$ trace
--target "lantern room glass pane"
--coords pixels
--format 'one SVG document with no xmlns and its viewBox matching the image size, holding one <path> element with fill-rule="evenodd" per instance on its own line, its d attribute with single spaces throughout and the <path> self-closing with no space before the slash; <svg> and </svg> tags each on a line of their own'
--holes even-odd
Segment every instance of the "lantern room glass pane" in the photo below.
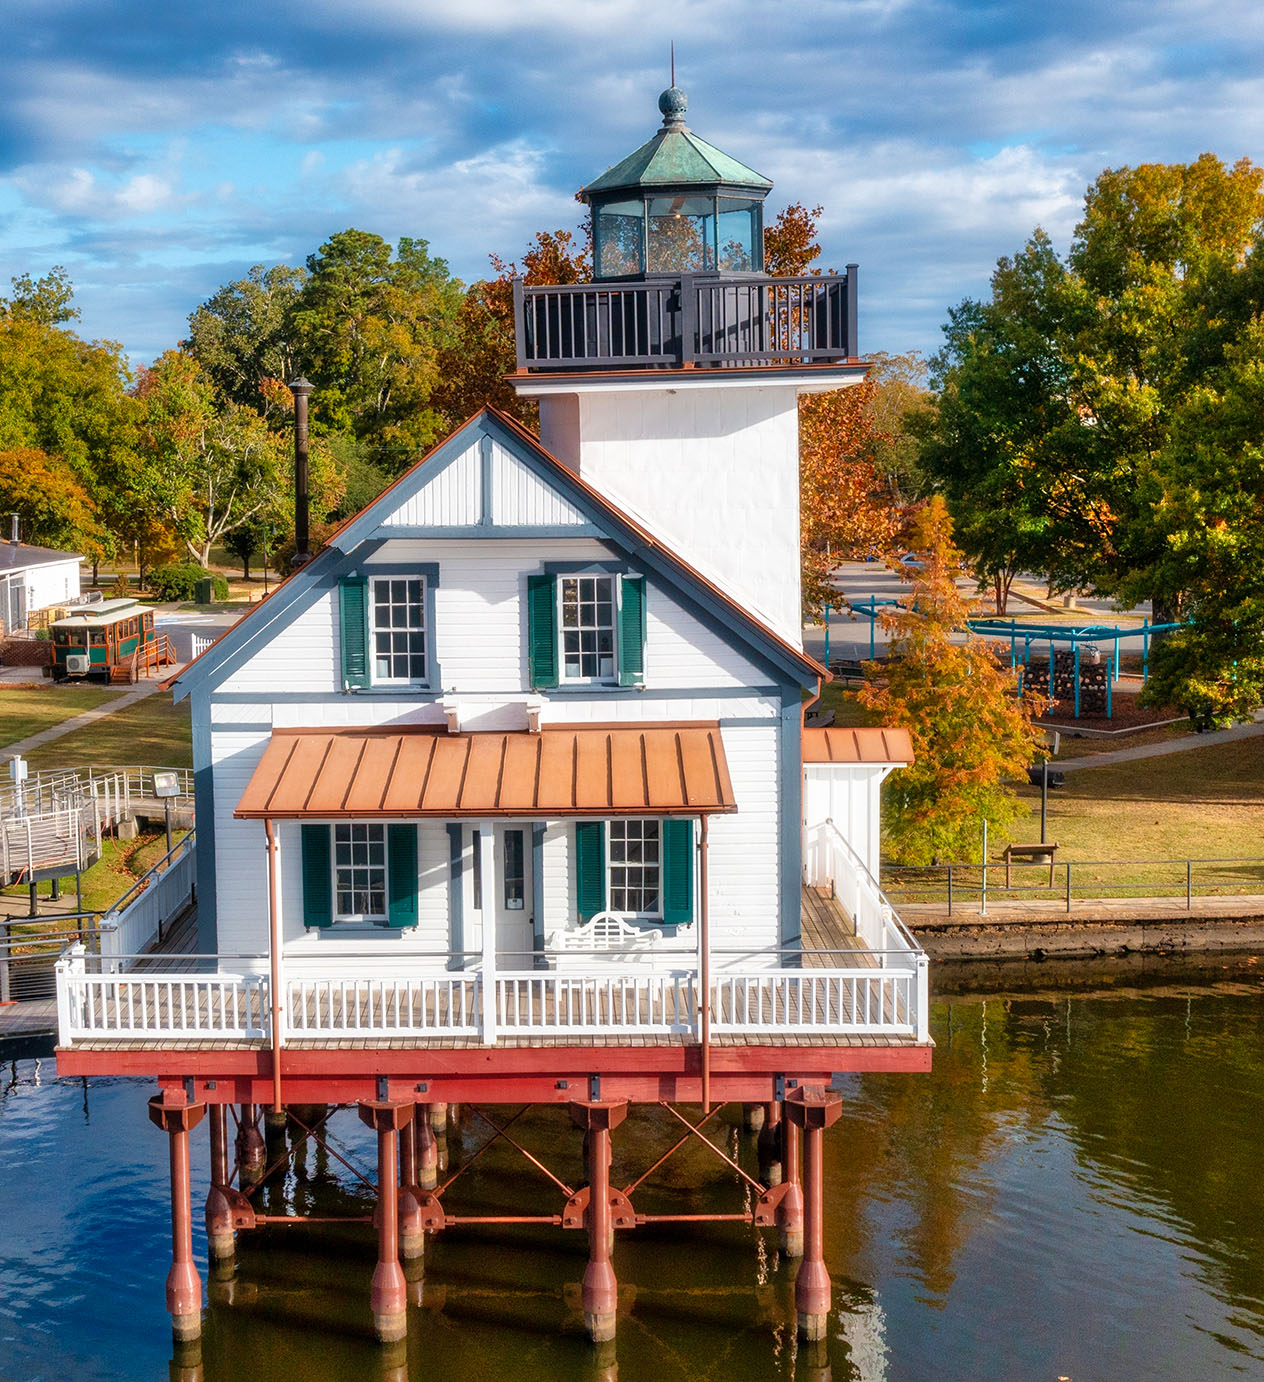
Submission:
<svg viewBox="0 0 1264 1382">
<path fill-rule="evenodd" d="M 648 204 L 648 273 L 685 273 L 712 270 L 715 264 L 715 203 L 712 197 L 671 195 L 650 198 Z"/>
<path fill-rule="evenodd" d="M 637 274 L 643 271 L 643 243 L 644 205 L 638 200 L 625 200 L 596 207 L 595 226 L 595 275 L 600 278 L 614 278 Z"/>
<path fill-rule="evenodd" d="M 721 272 L 748 272 L 761 270 L 763 265 L 762 246 L 762 202 L 756 199 L 741 199 L 720 197 L 718 201 L 718 264 Z"/>
</svg>

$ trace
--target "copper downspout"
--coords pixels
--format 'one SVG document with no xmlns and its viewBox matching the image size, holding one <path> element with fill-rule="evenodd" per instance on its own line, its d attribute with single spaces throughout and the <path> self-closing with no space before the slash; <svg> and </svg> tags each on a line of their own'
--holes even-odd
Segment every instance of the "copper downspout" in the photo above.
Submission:
<svg viewBox="0 0 1264 1382">
<path fill-rule="evenodd" d="M 279 1113 L 283 1111 L 281 1080 L 281 1057 L 280 922 L 277 898 L 277 846 L 272 819 L 264 819 L 268 866 L 270 945 L 271 1035 L 272 1049 L 273 1111 Z"/>
<path fill-rule="evenodd" d="M 699 886 L 700 890 L 701 991 L 700 1000 L 701 1036 L 701 1069 L 703 1113 L 709 1113 L 711 1108 L 710 1089 L 710 956 L 708 867 L 708 816 L 704 813 L 701 817 Z"/>
</svg>

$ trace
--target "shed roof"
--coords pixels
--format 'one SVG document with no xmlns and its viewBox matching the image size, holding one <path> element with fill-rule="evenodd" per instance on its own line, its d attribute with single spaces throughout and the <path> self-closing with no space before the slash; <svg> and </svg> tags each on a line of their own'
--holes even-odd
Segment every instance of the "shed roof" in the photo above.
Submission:
<svg viewBox="0 0 1264 1382">
<path fill-rule="evenodd" d="M 242 819 L 505 816 L 554 817 L 629 815 L 685 816 L 737 810 L 718 723 L 549 727 L 539 732 L 449 732 L 434 726 L 275 730 L 233 814 Z"/>
<path fill-rule="evenodd" d="M 890 764 L 909 765 L 915 760 L 910 731 L 902 728 L 805 728 L 802 735 L 802 755 L 804 764 Z"/>
<path fill-rule="evenodd" d="M 0 572 L 9 572 L 34 567 L 72 561 L 79 564 L 85 560 L 81 555 L 24 543 L 0 542 Z"/>
</svg>

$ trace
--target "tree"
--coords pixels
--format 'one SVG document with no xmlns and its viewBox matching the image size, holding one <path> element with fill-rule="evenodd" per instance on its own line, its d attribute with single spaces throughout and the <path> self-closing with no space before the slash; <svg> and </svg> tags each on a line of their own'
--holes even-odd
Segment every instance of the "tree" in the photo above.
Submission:
<svg viewBox="0 0 1264 1382">
<path fill-rule="evenodd" d="M 299 372 L 295 351 L 293 316 L 306 276 L 304 269 L 283 265 L 254 265 L 245 278 L 222 286 L 189 316 L 189 336 L 181 347 L 197 359 L 221 395 L 239 405 L 264 410 L 260 389 L 269 380 L 292 381 Z"/>
<path fill-rule="evenodd" d="M 0 451 L 0 512 L 18 512 L 26 541 L 60 550 L 81 552 L 100 542 L 103 535 L 93 501 L 65 461 L 32 447 Z"/>
<path fill-rule="evenodd" d="M 520 399 L 505 377 L 516 369 L 513 280 L 521 276 L 527 286 L 579 283 L 591 279 L 591 237 L 579 241 L 573 232 L 560 230 L 537 233 L 519 263 L 505 261 L 493 253 L 490 258 L 496 277 L 473 284 L 463 297 L 452 337 L 438 359 L 440 380 L 433 399 L 446 416 L 449 426 L 457 426 L 484 406 L 495 406 L 533 427 L 539 413 L 534 401 Z"/>
<path fill-rule="evenodd" d="M 272 511 L 284 486 L 285 443 L 254 410 L 216 399 L 212 383 L 197 361 L 184 352 L 170 350 L 141 375 L 135 393 L 144 406 L 143 447 L 147 461 L 145 487 L 152 502 L 158 504 L 194 560 L 207 566 L 211 547 L 237 528 Z"/>
<path fill-rule="evenodd" d="M 964 546 L 981 571 L 1002 582 L 1018 564 L 1043 572 L 1057 590 L 1086 585 L 1127 605 L 1148 599 L 1159 623 L 1219 608 L 1222 582 L 1211 551 L 1187 540 L 1189 511 L 1198 509 L 1208 487 L 1237 482 L 1210 469 L 1217 409 L 1228 405 L 1223 379 L 1264 304 L 1258 265 L 1264 217 L 1264 171 L 1243 159 L 1230 168 L 1207 153 L 1190 163 L 1107 169 L 1089 189 L 1068 258 L 1061 260 L 1039 230 L 1019 256 L 999 263 L 988 303 L 964 303 L 950 316 L 945 349 L 937 360 L 938 418 L 926 432 L 921 461 L 952 502 Z M 1227 685 L 1232 673 L 1231 641 L 1211 636 L 1182 638 L 1185 656 L 1197 656 L 1187 694 L 1177 677 L 1165 684 L 1178 703 L 1205 703 L 1207 685 Z M 1242 541 L 1249 507 L 1232 504 Z M 1246 680 L 1239 673 L 1234 713 L 1242 713 Z"/>
<path fill-rule="evenodd" d="M 850 388 L 801 397 L 799 404 L 800 495 L 802 596 L 805 612 L 818 617 L 826 604 L 839 600 L 831 579 L 832 568 L 841 560 L 890 553 L 903 520 L 883 486 L 874 463 L 876 451 L 885 438 L 873 426 L 872 405 L 878 386 L 868 380 Z"/>
<path fill-rule="evenodd" d="M 809 210 L 799 201 L 783 209 L 764 232 L 764 250 L 765 272 L 772 277 L 797 277 L 809 272 L 809 266 L 819 258 L 821 249 L 818 238 L 818 222 L 823 209 L 819 205 Z"/>
<path fill-rule="evenodd" d="M 425 241 L 403 236 L 392 257 L 391 246 L 377 235 L 351 228 L 333 236 L 307 261 L 308 275 L 293 315 L 300 362 L 320 394 L 320 411 L 313 424 L 326 431 L 347 432 L 373 444 L 382 463 L 396 474 L 443 433 L 446 419 L 430 398 L 439 380 L 439 356 L 449 340 L 460 303 L 460 284 L 450 276 L 446 262 L 431 257 Z"/>
<path fill-rule="evenodd" d="M 1043 752 L 1043 733 L 1031 720 L 1043 707 L 1036 696 L 1019 697 L 1011 672 L 999 666 L 985 640 L 967 631 L 968 606 L 956 587 L 962 560 L 951 539 L 952 525 L 944 500 L 937 495 L 919 512 L 914 539 L 924 565 L 913 574 L 911 598 L 895 613 L 881 616 L 892 635 L 888 663 L 868 665 L 870 680 L 857 697 L 886 724 L 909 729 L 916 761 L 889 781 L 884 809 L 884 833 L 892 857 L 901 863 L 920 864 L 978 856 L 983 820 L 1003 834 L 1023 808 L 1007 783 L 1022 774 Z"/>
</svg>

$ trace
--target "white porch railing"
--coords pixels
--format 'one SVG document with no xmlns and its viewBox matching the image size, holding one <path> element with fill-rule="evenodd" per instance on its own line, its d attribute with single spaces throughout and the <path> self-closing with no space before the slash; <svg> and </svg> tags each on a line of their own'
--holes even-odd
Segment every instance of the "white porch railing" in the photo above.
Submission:
<svg viewBox="0 0 1264 1382">
<path fill-rule="evenodd" d="M 929 968 L 926 954 L 901 920 L 863 860 L 829 818 L 805 832 L 804 882 L 816 888 L 829 887 L 853 923 L 857 938 L 862 941 L 885 977 L 892 975 L 899 981 L 886 986 L 876 1010 L 879 1014 L 899 1013 L 911 1024 L 919 1042 L 929 1041 Z"/>
<path fill-rule="evenodd" d="M 195 832 L 191 831 L 128 890 L 103 917 L 100 926 L 100 952 L 102 956 L 115 957 L 139 955 L 160 938 L 161 927 L 182 913 L 192 900 L 196 881 L 196 847 Z"/>
</svg>

